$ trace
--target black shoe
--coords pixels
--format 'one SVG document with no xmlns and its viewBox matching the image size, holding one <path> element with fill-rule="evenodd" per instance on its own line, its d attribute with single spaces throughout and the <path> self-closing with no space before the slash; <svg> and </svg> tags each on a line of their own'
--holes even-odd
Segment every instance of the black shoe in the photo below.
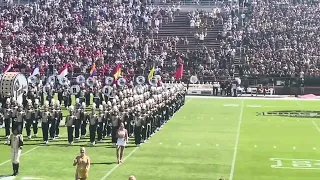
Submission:
<svg viewBox="0 0 320 180">
<path fill-rule="evenodd" d="M 12 176 L 17 176 L 17 173 L 15 171 Z"/>
</svg>

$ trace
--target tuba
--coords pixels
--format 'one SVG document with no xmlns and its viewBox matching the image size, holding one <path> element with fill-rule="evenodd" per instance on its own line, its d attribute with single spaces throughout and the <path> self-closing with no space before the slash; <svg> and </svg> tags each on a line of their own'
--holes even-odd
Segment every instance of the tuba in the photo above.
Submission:
<svg viewBox="0 0 320 180">
<path fill-rule="evenodd" d="M 143 76 L 138 76 L 136 79 L 136 83 L 139 85 L 141 85 L 145 83 L 145 77 Z"/>
<path fill-rule="evenodd" d="M 62 77 L 64 78 L 59 79 L 59 84 L 63 86 L 65 86 L 69 85 L 69 81 L 67 77 Z"/>
<path fill-rule="evenodd" d="M 153 76 L 150 80 L 149 78 L 149 84 L 152 86 L 157 86 L 158 84 L 158 78 L 154 76 L 154 78 Z"/>
<path fill-rule="evenodd" d="M 105 85 L 108 85 L 109 86 L 113 84 L 114 80 L 114 78 L 109 76 L 107 77 L 105 77 Z"/>
<path fill-rule="evenodd" d="M 131 126 L 135 126 L 135 120 L 131 120 L 130 123 Z"/>
<path fill-rule="evenodd" d="M 70 87 L 70 91 L 72 95 L 75 95 L 79 93 L 80 91 L 80 86 L 78 85 L 73 85 Z"/>
<path fill-rule="evenodd" d="M 39 80 L 36 76 L 32 75 L 33 76 L 29 76 L 28 79 L 28 83 L 32 84 L 36 84 L 39 83 Z"/>
<path fill-rule="evenodd" d="M 82 84 L 86 82 L 84 81 L 86 81 L 84 76 L 83 75 L 79 75 L 76 77 L 76 81 L 78 84 Z"/>
<path fill-rule="evenodd" d="M 110 86 L 106 86 L 108 85 L 104 86 L 102 89 L 102 93 L 106 96 L 109 97 L 112 91 L 112 87 Z"/>
<path fill-rule="evenodd" d="M 191 76 L 189 82 L 190 80 L 190 83 L 194 84 L 198 82 L 198 80 L 197 76 Z"/>
<path fill-rule="evenodd" d="M 117 81 L 117 85 L 121 87 L 125 86 L 126 84 L 126 79 L 124 78 L 119 78 Z"/>
<path fill-rule="evenodd" d="M 94 78 L 90 77 L 88 79 L 87 77 L 86 84 L 87 86 L 92 87 L 93 87 L 95 82 Z"/>
<path fill-rule="evenodd" d="M 47 80 L 47 84 L 55 84 L 56 78 L 55 76 L 49 76 Z"/>
</svg>

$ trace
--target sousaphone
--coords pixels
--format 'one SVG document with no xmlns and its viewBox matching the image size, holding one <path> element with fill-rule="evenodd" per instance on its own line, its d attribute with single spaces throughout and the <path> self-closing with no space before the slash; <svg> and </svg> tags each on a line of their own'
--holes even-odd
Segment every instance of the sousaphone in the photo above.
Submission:
<svg viewBox="0 0 320 180">
<path fill-rule="evenodd" d="M 88 79 L 87 77 L 86 84 L 87 86 L 92 87 L 93 87 L 95 82 L 94 78 L 90 77 Z"/>
<path fill-rule="evenodd" d="M 69 85 L 69 81 L 67 77 L 62 77 L 64 78 L 59 79 L 59 84 L 63 86 L 68 86 Z"/>
<path fill-rule="evenodd" d="M 78 84 L 82 84 L 86 82 L 84 81 L 86 81 L 84 76 L 83 75 L 79 75 L 76 77 L 76 81 Z"/>
<path fill-rule="evenodd" d="M 197 76 L 191 76 L 189 82 L 190 80 L 190 83 L 194 84 L 198 82 L 198 80 Z"/>
<path fill-rule="evenodd" d="M 121 87 L 125 86 L 126 84 L 126 79 L 124 78 L 119 78 L 117 81 L 117 85 Z"/>
<path fill-rule="evenodd" d="M 80 91 L 80 86 L 78 85 L 73 85 L 70 87 L 70 91 L 72 95 L 75 95 L 79 93 Z"/>
<path fill-rule="evenodd" d="M 36 76 L 32 75 L 33 76 L 29 76 L 28 79 L 28 83 L 31 84 L 35 84 L 39 83 L 39 80 Z"/>
<path fill-rule="evenodd" d="M 47 80 L 47 83 L 50 84 L 55 84 L 56 78 L 55 76 L 49 76 Z"/>
<path fill-rule="evenodd" d="M 112 87 L 110 86 L 106 86 L 108 85 L 104 86 L 102 89 L 102 93 L 106 96 L 109 97 L 111 95 L 112 91 Z"/>
<path fill-rule="evenodd" d="M 158 78 L 154 76 L 154 78 L 153 76 L 150 80 L 149 78 L 149 84 L 152 86 L 157 86 L 158 84 Z"/>
<path fill-rule="evenodd" d="M 141 85 L 145 83 L 145 77 L 143 76 L 138 76 L 136 79 L 136 83 L 139 85 Z"/>
<path fill-rule="evenodd" d="M 114 78 L 109 76 L 105 78 L 105 85 L 108 85 L 109 86 L 113 84 L 114 80 Z"/>
</svg>

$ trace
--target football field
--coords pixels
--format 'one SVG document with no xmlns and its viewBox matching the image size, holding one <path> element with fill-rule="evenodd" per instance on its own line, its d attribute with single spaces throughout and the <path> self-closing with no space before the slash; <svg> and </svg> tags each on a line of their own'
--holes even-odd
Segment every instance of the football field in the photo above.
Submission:
<svg viewBox="0 0 320 180">
<path fill-rule="evenodd" d="M 222 177 L 231 180 L 319 180 L 320 166 L 320 100 L 237 98 L 219 98 L 187 97 L 185 106 L 168 121 L 161 130 L 156 133 L 144 144 L 138 148 L 131 144 L 125 149 L 125 162 L 120 165 L 116 164 L 116 155 L 115 150 L 111 145 L 109 138 L 93 146 L 88 145 L 89 138 L 83 139 L 71 146 L 68 146 L 65 127 L 61 127 L 63 137 L 51 142 L 46 146 L 42 145 L 42 135 L 32 140 L 25 140 L 25 144 L 21 158 L 20 173 L 17 177 L 5 177 L 11 174 L 10 148 L 3 144 L 4 129 L 0 130 L 1 139 L 0 152 L 0 180 L 20 179 L 69 180 L 74 179 L 75 167 L 72 166 L 73 160 L 79 153 L 79 147 L 87 145 L 87 155 L 91 157 L 92 164 L 89 174 L 89 180 L 126 180 L 129 175 L 134 175 L 140 180 L 216 180 Z M 64 115 L 68 115 L 65 110 Z"/>
</svg>

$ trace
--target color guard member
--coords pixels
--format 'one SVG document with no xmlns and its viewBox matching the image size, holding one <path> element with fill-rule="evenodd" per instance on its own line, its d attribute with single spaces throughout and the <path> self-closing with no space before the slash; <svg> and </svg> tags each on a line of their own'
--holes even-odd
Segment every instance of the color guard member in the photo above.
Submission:
<svg viewBox="0 0 320 180">
<path fill-rule="evenodd" d="M 120 126 L 117 132 L 117 141 L 116 145 L 117 145 L 116 149 L 117 157 L 118 164 L 123 163 L 123 155 L 125 146 L 129 139 L 127 130 L 124 127 L 124 122 L 123 124 L 121 121 Z"/>
<path fill-rule="evenodd" d="M 95 145 L 95 138 L 97 130 L 97 126 L 98 122 L 97 119 L 97 115 L 95 113 L 95 103 L 93 103 L 91 110 L 91 112 L 89 116 L 90 126 L 89 125 L 90 137 L 90 141 L 91 145 Z"/>
</svg>

